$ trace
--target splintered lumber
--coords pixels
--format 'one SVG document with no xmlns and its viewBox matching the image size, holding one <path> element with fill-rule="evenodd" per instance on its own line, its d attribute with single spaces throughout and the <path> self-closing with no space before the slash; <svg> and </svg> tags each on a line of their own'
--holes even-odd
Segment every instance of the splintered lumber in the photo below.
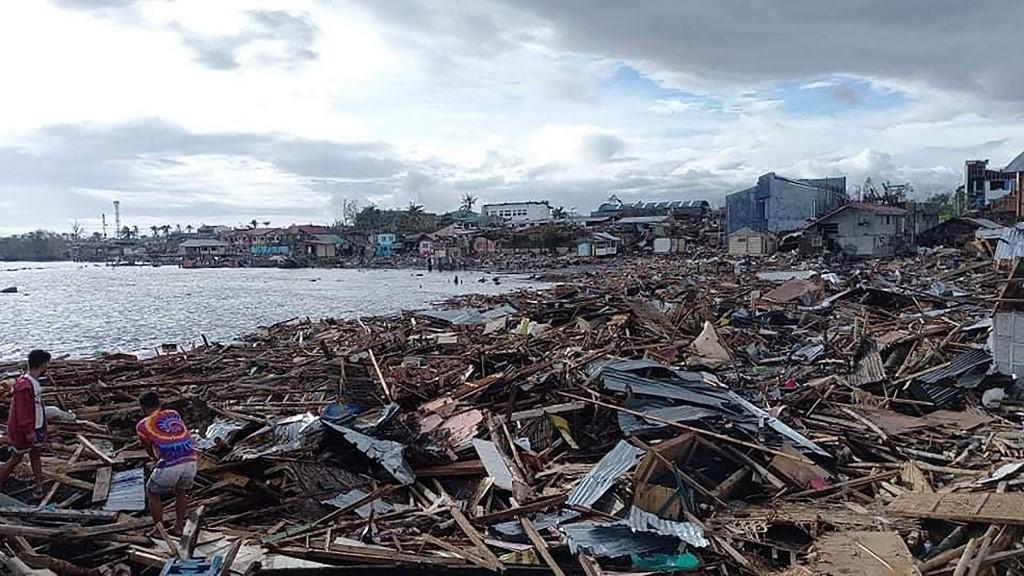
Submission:
<svg viewBox="0 0 1024 576">
<path fill-rule="evenodd" d="M 200 506 L 191 512 L 183 528 L 179 546 L 178 555 L 181 560 L 187 560 L 192 558 L 195 546 L 199 535 L 201 522 L 205 513 L 205 506 Z"/>
<path fill-rule="evenodd" d="M 488 568 L 494 571 L 500 571 L 504 568 L 501 562 L 487 546 L 483 538 L 472 525 L 457 506 L 451 505 L 449 510 L 453 518 L 460 528 L 475 546 L 478 552 L 479 557 L 486 562 Z"/>
<path fill-rule="evenodd" d="M 489 563 L 476 555 L 464 549 L 460 548 L 441 539 L 435 537 L 425 533 L 422 537 L 426 542 L 452 553 L 468 562 L 489 570 L 492 568 Z"/>
<path fill-rule="evenodd" d="M 527 517 L 522 517 L 520 521 L 524 531 L 533 546 L 556 576 L 565 576 L 564 572 L 553 558 L 547 545 L 533 524 Z"/>
<path fill-rule="evenodd" d="M 79 522 L 90 521 L 107 521 L 111 522 L 117 520 L 117 512 L 98 510 L 82 510 L 28 507 L 18 507 L 2 506 L 0 510 L 0 516 L 30 518 L 40 520 L 59 520 Z"/>
<path fill-rule="evenodd" d="M 97 447 L 87 438 L 80 434 L 76 434 L 76 439 L 91 452 L 109 465 L 112 465 L 116 462 L 111 458 Z"/>
<path fill-rule="evenodd" d="M 110 486 L 112 475 L 112 467 L 105 467 L 97 470 L 93 489 L 91 502 L 95 504 L 106 501 L 109 493 Z"/>
<path fill-rule="evenodd" d="M 905 493 L 898 496 L 887 508 L 887 512 L 895 516 L 981 523 L 1024 525 L 1024 493 L 957 493 L 947 494 Z"/>
</svg>

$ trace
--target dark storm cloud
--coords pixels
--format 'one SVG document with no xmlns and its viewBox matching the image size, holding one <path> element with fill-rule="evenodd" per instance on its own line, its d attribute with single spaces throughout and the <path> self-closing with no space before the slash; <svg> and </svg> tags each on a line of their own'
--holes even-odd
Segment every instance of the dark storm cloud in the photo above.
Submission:
<svg viewBox="0 0 1024 576">
<path fill-rule="evenodd" d="M 212 36 L 196 33 L 178 24 L 172 27 L 180 34 L 183 43 L 194 52 L 196 61 L 202 65 L 215 70 L 229 70 L 238 68 L 241 64 L 238 59 L 240 51 L 256 42 L 265 41 L 273 42 L 279 47 L 279 51 L 264 51 L 256 55 L 257 64 L 268 66 L 297 67 L 318 57 L 314 50 L 318 29 L 307 14 L 297 14 L 276 10 L 254 10 L 246 13 L 249 20 L 248 26 L 236 34 Z"/>
<path fill-rule="evenodd" d="M 557 43 L 570 50 L 653 63 L 659 68 L 708 80 L 740 84 L 789 78 L 811 78 L 840 73 L 892 79 L 922 81 L 933 86 L 1005 100 L 1020 102 L 1024 93 L 1024 76 L 1014 73 L 1024 56 L 1024 44 L 1008 40 L 1019 36 L 1020 21 L 1024 21 L 1024 3 L 1014 0 L 911 0 L 896 2 L 885 0 L 845 0 L 839 3 L 816 0 L 719 0 L 712 2 L 683 2 L 676 0 L 652 0 L 625 5 L 613 0 L 506 0 L 509 7 L 526 9 L 554 28 Z"/>
</svg>

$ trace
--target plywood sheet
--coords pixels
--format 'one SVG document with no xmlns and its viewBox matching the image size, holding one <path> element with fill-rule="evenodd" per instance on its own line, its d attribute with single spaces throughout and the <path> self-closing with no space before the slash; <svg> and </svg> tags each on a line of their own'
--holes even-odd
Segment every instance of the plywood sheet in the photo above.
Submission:
<svg viewBox="0 0 1024 576">
<path fill-rule="evenodd" d="M 912 556 L 901 537 L 895 532 L 857 532 L 833 532 L 816 540 L 817 560 L 814 566 L 815 571 L 835 576 L 911 576 L 915 574 Z"/>
<path fill-rule="evenodd" d="M 908 493 L 900 495 L 887 508 L 888 513 L 898 516 L 974 522 L 979 523 L 994 523 L 1024 525 L 1024 493 L 987 493 L 928 494 L 922 493 Z"/>
</svg>

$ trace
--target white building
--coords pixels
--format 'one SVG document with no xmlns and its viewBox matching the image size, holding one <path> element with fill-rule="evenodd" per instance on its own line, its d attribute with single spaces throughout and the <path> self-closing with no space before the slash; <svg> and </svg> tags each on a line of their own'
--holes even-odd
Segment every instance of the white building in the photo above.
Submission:
<svg viewBox="0 0 1024 576">
<path fill-rule="evenodd" d="M 499 218 L 506 222 L 513 223 L 524 223 L 551 220 L 551 207 L 549 201 L 529 201 L 527 202 L 517 202 L 494 204 L 489 204 L 482 206 L 482 211 L 485 216 Z"/>
</svg>

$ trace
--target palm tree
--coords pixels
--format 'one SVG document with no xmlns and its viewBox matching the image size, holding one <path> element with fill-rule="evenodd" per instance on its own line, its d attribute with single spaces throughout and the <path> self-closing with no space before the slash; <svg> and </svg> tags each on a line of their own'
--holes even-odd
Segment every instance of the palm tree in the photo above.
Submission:
<svg viewBox="0 0 1024 576">
<path fill-rule="evenodd" d="M 410 202 L 407 208 L 407 211 L 410 215 L 415 216 L 422 215 L 424 211 L 422 205 L 415 204 L 414 202 Z"/>
<path fill-rule="evenodd" d="M 160 228 L 166 238 L 169 234 L 171 227 L 170 225 L 165 224 L 161 226 L 160 227 Z"/>
<path fill-rule="evenodd" d="M 271 223 L 271 221 L 263 221 L 262 224 L 265 227 L 269 227 Z"/>
<path fill-rule="evenodd" d="M 467 192 L 462 198 L 462 202 L 460 207 L 462 211 L 470 212 L 472 210 L 478 199 L 478 198 Z"/>
<path fill-rule="evenodd" d="M 249 223 L 251 228 L 254 229 L 258 227 L 259 223 L 254 217 Z"/>
<path fill-rule="evenodd" d="M 132 227 L 132 234 L 137 240 L 139 236 L 139 230 L 137 225 Z"/>
<path fill-rule="evenodd" d="M 153 225 L 149 227 L 151 231 L 154 238 L 156 237 L 158 232 L 160 229 L 160 227 L 156 225 Z"/>
<path fill-rule="evenodd" d="M 190 224 L 189 223 L 186 227 L 187 234 L 191 235 L 193 233 L 194 227 Z"/>
<path fill-rule="evenodd" d="M 182 232 L 182 228 L 180 224 L 176 224 L 176 232 L 179 236 Z"/>
</svg>

